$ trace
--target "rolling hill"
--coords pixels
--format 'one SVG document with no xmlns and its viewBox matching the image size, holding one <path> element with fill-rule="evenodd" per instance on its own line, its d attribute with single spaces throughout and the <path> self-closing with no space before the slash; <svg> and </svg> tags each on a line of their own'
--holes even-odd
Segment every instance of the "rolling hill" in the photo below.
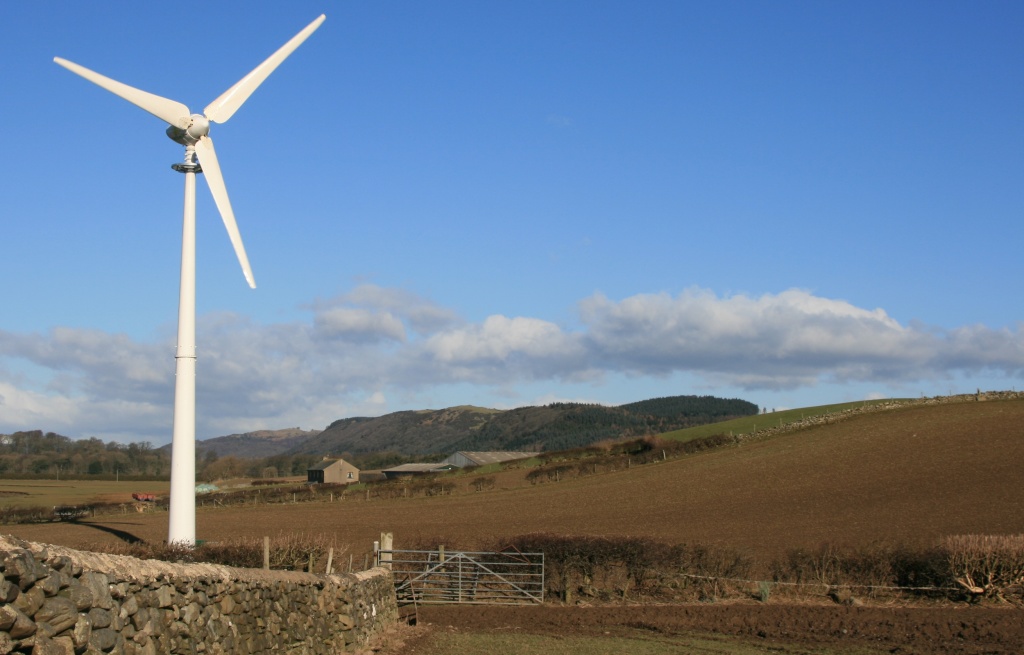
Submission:
<svg viewBox="0 0 1024 655">
<path fill-rule="evenodd" d="M 196 456 L 201 458 L 211 453 L 218 457 L 231 456 L 242 458 L 261 458 L 274 456 L 286 452 L 301 443 L 317 435 L 320 431 L 304 431 L 297 427 L 278 430 L 264 430 L 218 437 L 196 442 Z M 163 449 L 170 450 L 170 443 Z"/>
<path fill-rule="evenodd" d="M 758 413 L 757 405 L 743 400 L 715 398 L 711 396 L 673 396 L 613 407 L 591 404 L 566 403 L 502 410 L 465 406 L 437 410 L 403 411 L 375 418 L 349 418 L 334 422 L 321 433 L 293 447 L 287 454 L 331 454 L 393 451 L 409 454 L 450 454 L 457 451 L 514 450 L 558 450 L 588 445 L 603 440 L 625 437 L 649 435 Z"/>
<path fill-rule="evenodd" d="M 606 473 L 532 485 L 525 481 L 527 468 L 497 472 L 493 490 L 474 492 L 471 474 L 452 477 L 453 494 L 365 501 L 358 490 L 343 501 L 321 494 L 321 502 L 198 510 L 198 535 L 211 539 L 233 536 L 258 537 L 283 531 L 326 533 L 361 555 L 382 531 L 394 530 L 398 547 L 424 542 L 466 546 L 495 544 L 504 537 L 535 532 L 566 534 L 644 536 L 671 543 L 728 545 L 758 557 L 774 557 L 794 548 L 814 549 L 826 542 L 862 549 L 880 542 L 933 545 L 943 535 L 969 533 L 1024 534 L 1024 394 L 1013 394 L 997 400 L 912 405 L 884 411 L 861 413 L 725 448 Z M 157 543 L 166 536 L 166 514 L 100 517 L 75 524 L 9 525 L 4 529 L 22 538 L 75 546 L 112 538 L 108 530 L 114 528 Z"/>
</svg>

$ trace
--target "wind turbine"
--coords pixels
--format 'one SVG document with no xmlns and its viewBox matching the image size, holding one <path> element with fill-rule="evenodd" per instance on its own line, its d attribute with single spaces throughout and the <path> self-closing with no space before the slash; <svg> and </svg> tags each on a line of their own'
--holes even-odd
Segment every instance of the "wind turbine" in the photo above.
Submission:
<svg viewBox="0 0 1024 655">
<path fill-rule="evenodd" d="M 131 87 L 59 57 L 53 58 L 56 63 L 169 123 L 166 133 L 173 140 L 185 146 L 184 162 L 172 165 L 172 169 L 185 174 L 185 186 L 177 348 L 175 356 L 176 372 L 173 424 L 168 543 L 195 546 L 195 186 L 195 174 L 204 173 L 249 287 L 255 288 L 255 282 L 230 203 L 212 140 L 209 135 L 210 122 L 225 123 L 274 70 L 322 24 L 326 15 L 320 15 L 267 59 L 206 107 L 201 114 L 192 114 L 184 104 Z"/>
</svg>

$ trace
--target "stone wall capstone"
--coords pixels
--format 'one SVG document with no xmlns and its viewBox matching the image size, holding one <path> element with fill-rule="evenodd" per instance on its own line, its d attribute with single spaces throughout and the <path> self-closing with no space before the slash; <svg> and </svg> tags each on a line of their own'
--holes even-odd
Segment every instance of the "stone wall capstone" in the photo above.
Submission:
<svg viewBox="0 0 1024 655">
<path fill-rule="evenodd" d="M 0 586 L 0 654 L 73 655 L 251 654 L 268 652 L 298 654 L 341 653 L 365 644 L 371 635 L 397 622 L 397 608 L 391 572 L 381 567 L 354 574 L 318 575 L 298 572 L 235 568 L 210 564 L 181 564 L 72 550 L 64 547 L 26 542 L 11 536 L 0 536 L 0 564 L 3 576 Z"/>
</svg>

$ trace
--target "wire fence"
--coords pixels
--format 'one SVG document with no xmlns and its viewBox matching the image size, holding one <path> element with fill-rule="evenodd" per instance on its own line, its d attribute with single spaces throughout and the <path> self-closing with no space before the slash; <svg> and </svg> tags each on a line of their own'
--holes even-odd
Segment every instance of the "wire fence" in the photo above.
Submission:
<svg viewBox="0 0 1024 655">
<path fill-rule="evenodd" d="M 741 583 L 754 585 L 767 584 L 775 586 L 788 586 L 796 588 L 805 587 L 823 587 L 828 588 L 839 587 L 851 589 L 860 589 L 894 591 L 964 591 L 963 587 L 941 586 L 904 586 L 861 584 L 824 581 L 803 582 L 764 580 L 700 575 L 681 573 L 678 577 L 715 582 L 724 582 Z"/>
</svg>

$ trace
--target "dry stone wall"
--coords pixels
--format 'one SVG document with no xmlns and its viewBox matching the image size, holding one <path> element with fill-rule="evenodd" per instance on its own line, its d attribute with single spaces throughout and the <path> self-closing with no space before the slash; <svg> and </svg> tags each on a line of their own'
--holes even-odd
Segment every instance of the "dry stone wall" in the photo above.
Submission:
<svg viewBox="0 0 1024 655">
<path fill-rule="evenodd" d="M 15 653 L 77 655 L 247 654 L 273 652 L 295 654 L 341 653 L 365 644 L 370 636 L 397 621 L 397 609 L 391 572 L 381 567 L 357 574 L 316 575 L 298 572 L 234 568 L 209 564 L 180 564 L 92 553 L 22 541 L 10 536 L 0 536 L 0 555 L 3 577 L 0 587 L 0 655 Z"/>
</svg>

